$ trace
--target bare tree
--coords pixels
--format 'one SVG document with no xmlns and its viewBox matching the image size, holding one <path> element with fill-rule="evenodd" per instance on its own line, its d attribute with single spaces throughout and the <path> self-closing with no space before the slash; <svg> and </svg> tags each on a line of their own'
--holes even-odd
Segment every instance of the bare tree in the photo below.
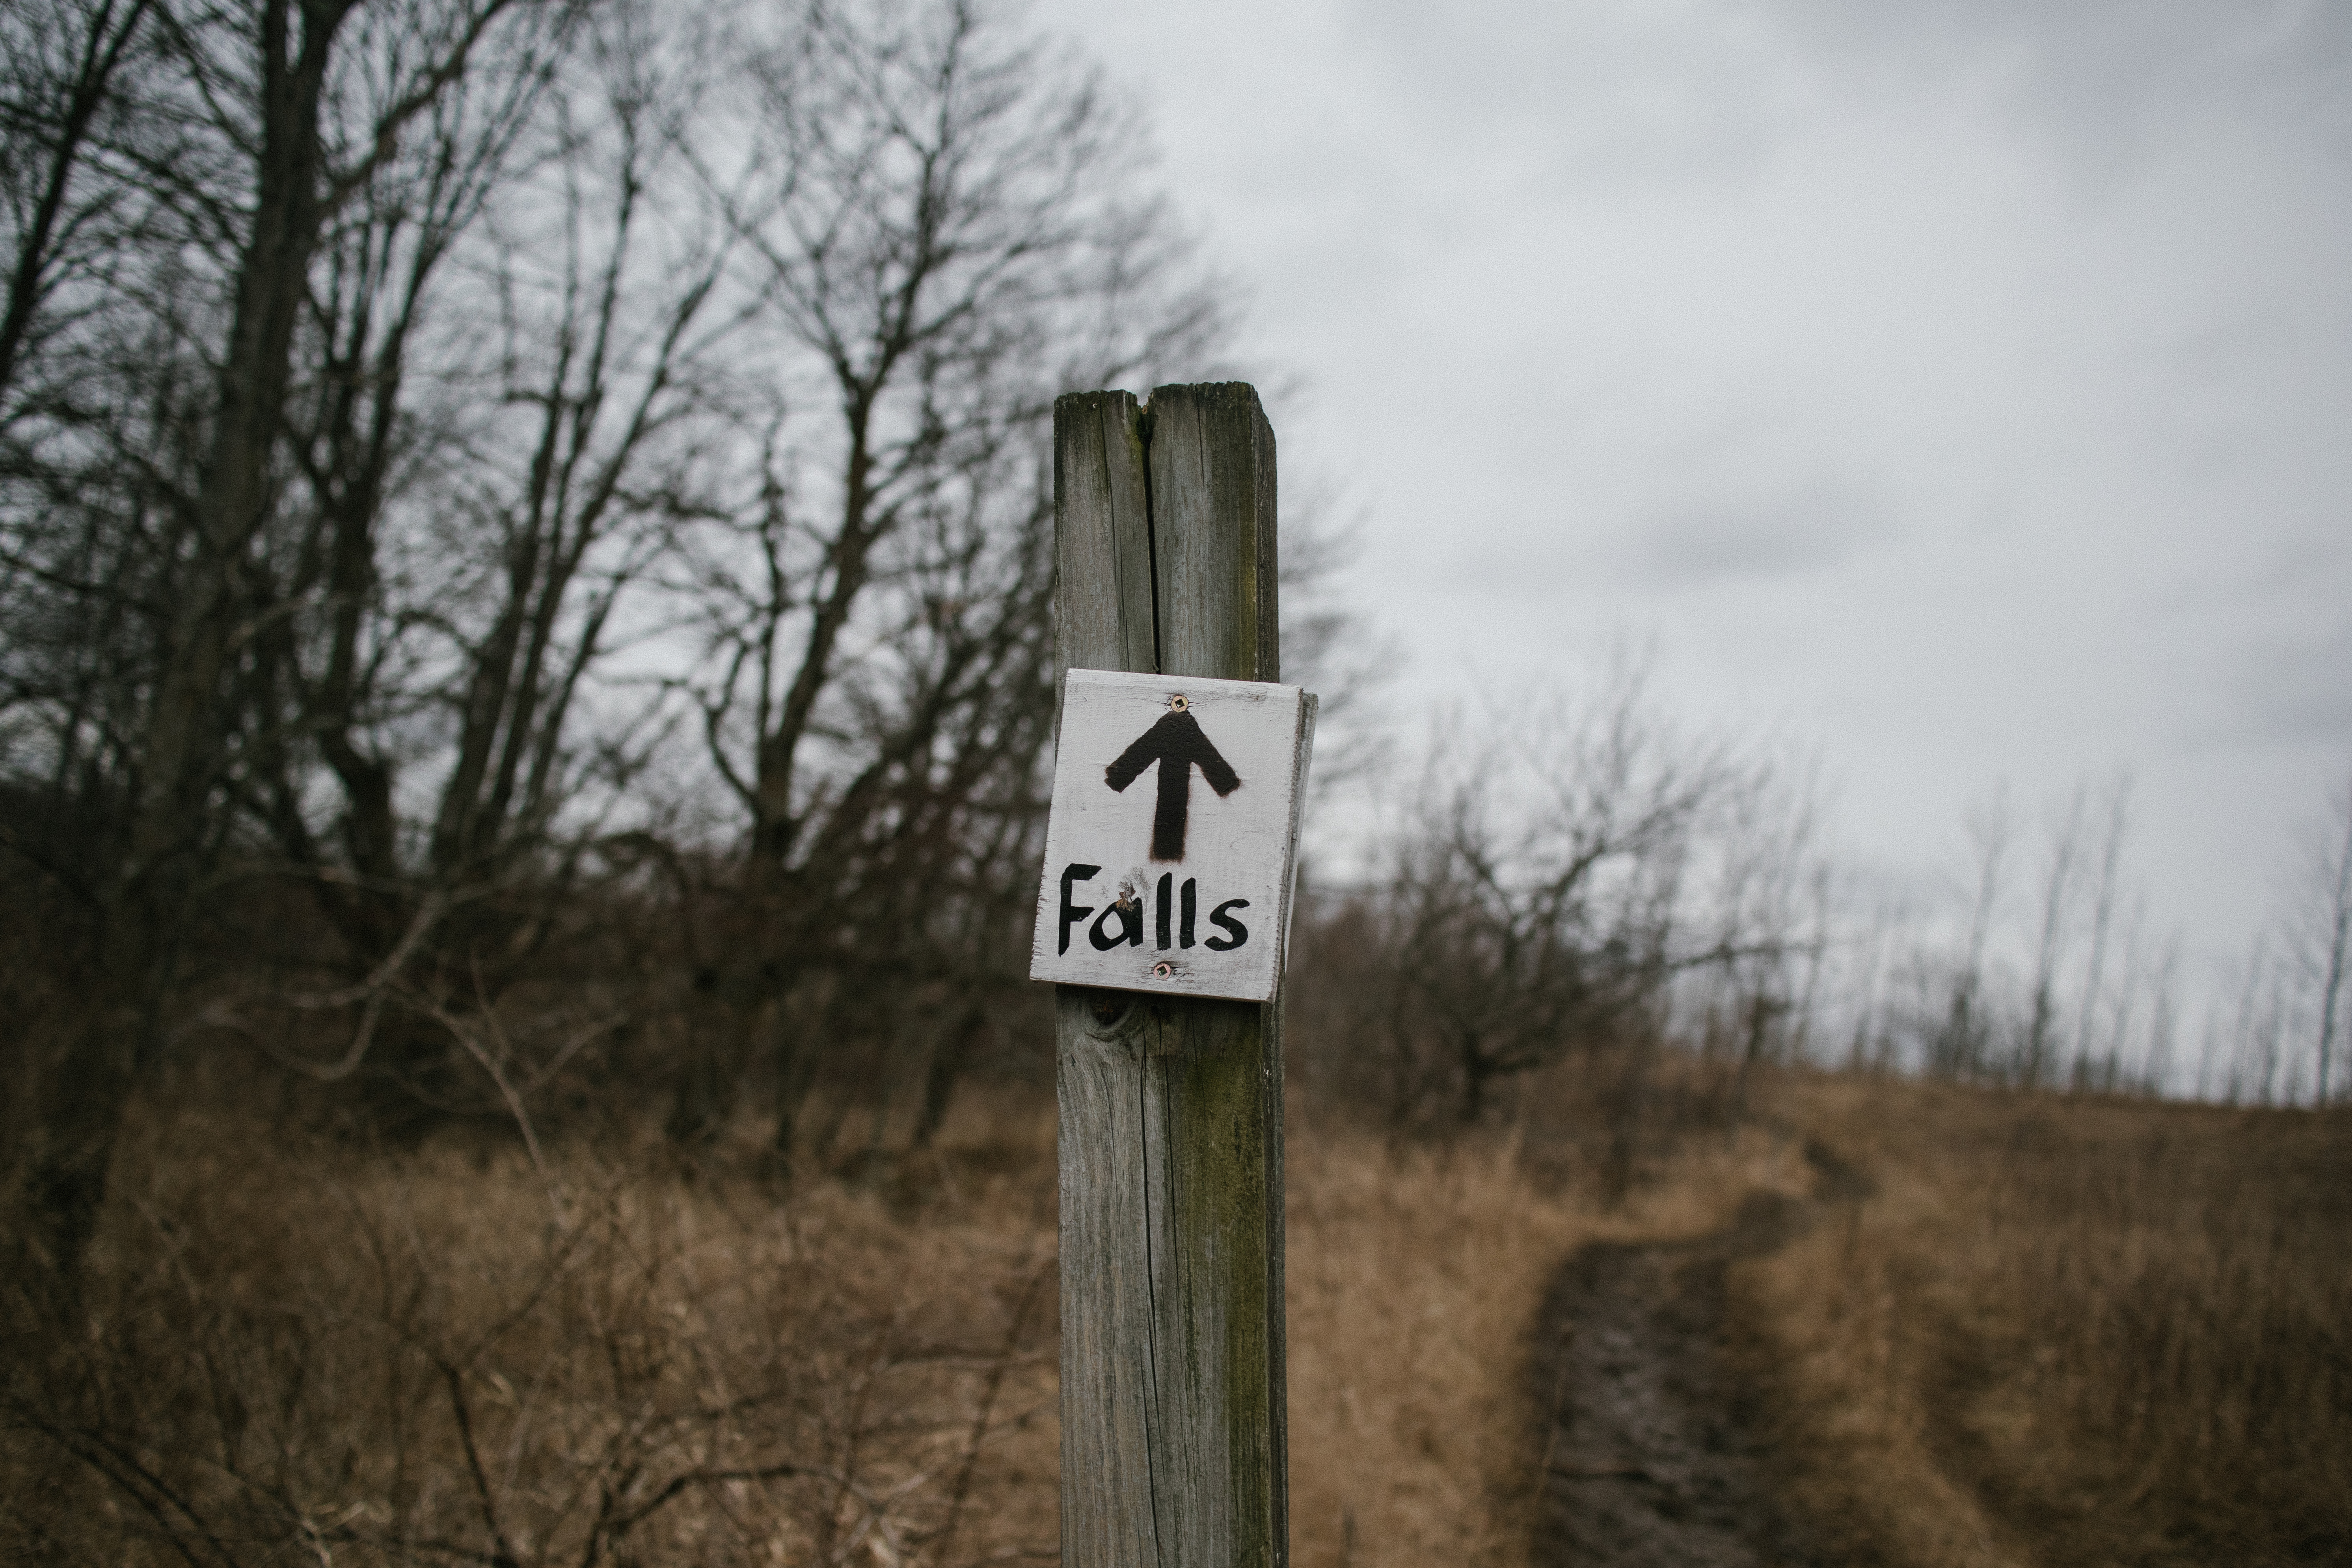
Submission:
<svg viewBox="0 0 2352 1568">
<path fill-rule="evenodd" d="M 2347 968 L 2352 966 L 2352 781 L 2348 781 L 2331 799 L 2324 837 L 2315 835 L 2305 874 L 2306 889 L 2295 919 L 2294 946 L 2297 959 L 2314 993 L 2315 1105 L 2325 1107 L 2330 1100 L 2334 1051 L 2340 1036 Z"/>
<path fill-rule="evenodd" d="M 689 580 L 709 656 L 692 688 L 711 767 L 742 810 L 741 968 L 757 968 L 759 984 L 713 979 L 713 993 L 756 1000 L 777 1037 L 778 1139 L 785 1145 L 816 1065 L 793 1038 L 880 1039 L 903 1006 L 948 1011 L 925 1100 L 937 1111 L 940 1076 L 979 1028 L 973 988 L 1003 984 L 1025 942 L 1023 914 L 1039 806 L 1037 763 L 1050 735 L 1050 483 L 1043 437 L 1053 394 L 1069 384 L 1105 384 L 1213 343 L 1222 316 L 1186 279 L 1184 247 L 1158 208 L 1130 201 L 1129 129 L 1092 80 L 1047 70 L 1040 46 L 1012 35 L 976 5 L 806 6 L 783 37 L 754 35 L 742 101 L 751 156 L 724 178 L 762 311 L 754 341 L 772 365 L 745 501 L 702 533 Z M 789 1026 L 770 1003 L 811 974 L 890 975 L 890 987 L 828 984 L 814 1028 Z M 907 986 L 917 973 L 946 980 L 945 989 Z"/>
<path fill-rule="evenodd" d="M 1433 771 L 1418 811 L 1376 892 L 1387 987 L 1381 1022 L 1395 1075 L 1393 1113 L 1409 1119 L 1445 1102 L 1460 1121 L 1476 1121 L 1489 1110 L 1498 1085 L 1578 1050 L 1622 1042 L 1662 1028 L 1668 986 L 1677 973 L 1736 962 L 1786 940 L 1787 932 L 1749 933 L 1738 921 L 1709 923 L 1692 903 L 1691 873 L 1705 835 L 1735 816 L 1735 801 L 1760 788 L 1760 772 L 1718 751 L 1678 744 L 1647 715 L 1639 675 L 1622 671 L 1601 702 L 1580 713 L 1563 703 L 1509 725 L 1507 737 L 1483 749 L 1440 743 L 1454 766 Z"/>
<path fill-rule="evenodd" d="M 262 0 L 248 7 L 54 0 L 9 60 L 7 398 L 0 718 L 5 847 L 79 909 L 92 1020 L 38 1062 L 16 1186 L 33 1247 L 69 1274 L 94 1216 L 125 1097 L 163 1041 L 220 1029 L 321 1080 L 400 1071 L 413 1044 L 525 1086 L 608 1014 L 566 1018 L 539 1050 L 508 987 L 541 962 L 583 865 L 660 867 L 698 981 L 729 1015 L 693 1038 L 760 1041 L 777 1067 L 784 1137 L 822 1035 L 870 1079 L 889 1040 L 917 1041 L 918 1139 L 936 1129 L 957 1076 L 1013 1005 L 1051 721 L 1046 410 L 1063 385 L 1145 376 L 1171 358 L 1197 374 L 1223 322 L 1164 211 L 1139 195 L 1133 130 L 1091 80 L 970 5 L 656 11 L 546 0 Z M 741 854 L 610 830 L 678 805 L 639 787 L 679 718 L 698 717 L 709 773 L 741 811 Z M 308 1040 L 340 1008 L 352 1037 L 318 1053 L 273 1040 L 281 1015 Z M 269 933 L 266 985 L 236 922 Z"/>
<path fill-rule="evenodd" d="M 694 470 L 709 458 L 713 350 L 742 324 L 743 308 L 718 303 L 730 237 L 708 205 L 657 195 L 693 189 L 683 144 L 702 61 L 670 58 L 648 16 L 620 10 L 593 28 L 586 90 L 559 94 L 560 162 L 551 163 L 541 222 L 502 225 L 492 275 L 499 324 L 495 403 L 509 412 L 446 466 L 446 547 L 487 568 L 460 593 L 481 615 L 470 627 L 453 615 L 443 623 L 456 653 L 447 687 L 456 729 L 430 837 L 431 864 L 441 878 L 488 875 L 547 837 L 556 809 L 583 782 L 565 769 L 567 730 L 592 669 L 621 631 L 622 599 L 669 548 L 679 520 L 709 510 Z"/>
<path fill-rule="evenodd" d="M 1927 1065 L 1931 1072 L 1952 1077 L 1969 1077 L 1985 1068 L 1990 1031 L 1990 1004 L 1986 984 L 1987 949 L 1995 919 L 2011 830 L 2006 793 L 1997 792 L 1990 803 L 1971 814 L 1967 826 L 1975 852 L 1975 885 L 1964 953 L 1950 980 L 1948 1005 L 1929 1044 Z"/>
<path fill-rule="evenodd" d="M 13 553 L 37 576 L 57 611 L 104 633 L 88 658 L 66 640 L 40 693 L 53 755 L 103 759 L 108 771 L 75 784 L 110 816 L 100 858 L 79 879 L 92 917 L 94 1018 L 38 1072 L 34 1144 L 19 1161 L 34 1250 L 70 1278 L 102 1195 L 119 1115 L 142 1061 L 151 1057 L 212 868 L 233 837 L 234 801 L 247 781 L 249 690 L 273 616 L 289 408 L 301 380 L 299 351 L 323 237 L 508 27 L 535 26 L 550 9 L 512 0 L 428 0 L 362 14 L 346 0 L 268 0 L 255 7 L 155 12 L 153 55 L 140 79 L 154 135 L 111 164 L 131 195 L 173 219 L 168 233 L 118 266 L 108 318 L 84 333 L 116 380 L 103 404 L 59 414 L 51 424 L 80 464 L 34 474 L 10 520 Z"/>
<path fill-rule="evenodd" d="M 2210 1031 L 2227 1040 L 2228 1057 L 2218 1091 L 2224 1103 L 2269 1104 L 2275 1090 L 2288 1011 L 2287 976 L 2273 952 L 2274 931 L 2258 931 L 2232 976 L 2237 994 L 2225 1023 L 2221 1021 L 2218 998 Z"/>
<path fill-rule="evenodd" d="M 1860 960 L 1848 982 L 1853 1011 L 1853 1029 L 1846 1053 L 1845 1066 L 1848 1071 L 1885 1070 L 1892 1035 L 1885 1023 L 1885 995 L 1891 930 L 1902 921 L 1901 912 L 1882 903 L 1867 923 L 1867 934 L 1860 938 Z"/>
<path fill-rule="evenodd" d="M 2180 943 L 2177 935 L 2167 941 L 2150 984 L 2150 1016 L 2147 1030 L 2147 1046 L 2143 1065 L 2143 1079 L 2148 1093 L 2161 1096 L 2168 1091 L 2175 1065 L 2179 1016 L 2177 988 Z"/>
<path fill-rule="evenodd" d="M 2063 824 L 2053 839 L 2044 880 L 2041 925 L 2034 951 L 2034 966 L 2028 1018 L 2014 1066 L 2017 1078 L 2028 1089 L 2039 1087 L 2049 1067 L 2057 1018 L 2056 984 L 2068 929 L 2068 917 L 2077 876 L 2075 865 L 2085 804 L 2084 791 L 2077 787 Z"/>
<path fill-rule="evenodd" d="M 321 1080 L 406 1072 L 415 1047 L 520 1094 L 613 1014 L 600 1004 L 528 1041 L 522 984 L 559 929 L 585 931 L 582 867 L 656 868 L 710 1020 L 688 1037 L 767 1057 L 784 1141 L 818 1057 L 879 1082 L 886 1051 L 910 1042 L 919 1140 L 937 1128 L 956 1078 L 1013 1007 L 1051 725 L 1049 400 L 1062 386 L 1202 369 L 1223 320 L 1163 210 L 1139 196 L 1133 129 L 1094 83 L 970 5 L 807 6 L 788 15 L 541 0 L 264 0 L 247 7 L 55 0 L 48 54 L 12 56 L 7 188 L 13 224 L 0 732 L 7 848 L 79 909 L 92 1017 L 35 1064 L 16 1190 L 33 1247 L 68 1276 L 91 1228 L 125 1100 L 164 1041 L 222 1030 Z M 740 811 L 740 852 L 634 831 L 694 787 L 641 788 L 672 724 L 698 718 L 707 773 Z M 316 1037 L 340 1009 L 351 1038 Z"/>
<path fill-rule="evenodd" d="M 2108 795 L 2105 831 L 2094 898 L 2091 935 L 2083 991 L 2079 1005 L 2074 1055 L 2077 1079 L 2088 1072 L 2094 1054 L 2094 1036 L 2100 1012 L 2105 971 L 2127 822 L 2131 782 L 2127 774 L 2116 780 Z M 2126 999 L 2133 977 L 2127 958 L 2125 983 Z"/>
<path fill-rule="evenodd" d="M 604 935 L 576 898 L 582 852 L 626 801 L 659 728 L 659 689 L 601 685 L 602 664 L 646 633 L 628 603 L 699 505 L 709 441 L 728 433 L 714 406 L 715 355 L 749 307 L 719 288 L 730 234 L 687 167 L 709 53 L 698 16 L 672 26 L 644 6 L 616 5 L 495 58 L 447 90 L 408 156 L 383 169 L 322 252 L 306 385 L 289 422 L 298 467 L 278 524 L 289 540 L 251 678 L 248 814 L 341 928 L 341 947 L 309 955 L 334 972 L 314 992 L 255 1000 L 306 1011 L 343 996 L 356 1032 L 321 1059 L 269 1053 L 309 1076 L 394 1086 L 396 1110 L 501 1110 L 614 1023 L 609 970 L 518 1011 L 506 994 L 521 977 L 551 978 L 543 950 L 559 928 L 583 956 Z M 263 1044 L 249 1007 L 214 1002 L 204 1018 Z"/>
<path fill-rule="evenodd" d="M 1774 787 L 1760 771 L 1720 801 L 1721 823 L 1703 903 L 1715 932 L 1709 949 L 1720 957 L 1698 973 L 1701 1048 L 1709 1054 L 1727 1049 L 1740 1062 L 1737 1099 L 1744 1105 L 1746 1086 L 1758 1065 L 1801 1049 L 1818 992 L 1821 965 L 1827 948 L 1831 901 L 1825 868 L 1813 853 L 1814 793 L 1808 781 L 1789 788 Z"/>
<path fill-rule="evenodd" d="M 2142 951 L 2147 918 L 2147 899 L 2137 896 L 2124 926 L 2121 966 L 2107 1011 L 2106 1043 L 2104 1052 L 2098 1050 L 2093 1030 L 2085 1028 L 2079 1038 L 2072 1077 L 2078 1089 L 2095 1087 L 2110 1093 L 2128 1080 L 2125 1063 L 2129 1054 L 2137 1011 L 2146 993 L 2151 1014 L 2147 1048 L 2139 1056 L 2139 1080 L 2152 1090 L 2160 1082 L 2154 1031 L 2162 1025 L 2163 988 L 2169 984 L 2169 974 L 2161 971 L 2152 978 L 2147 972 Z M 2095 1019 L 2100 992 L 2087 988 L 2084 1005 L 2086 1014 Z"/>
<path fill-rule="evenodd" d="M 6 241 L 5 302 L 0 312 L 0 433 L 15 427 L 24 405 L 18 393 L 19 369 L 44 359 L 47 342 L 84 303 L 69 297 L 103 278 L 110 252 L 137 231 L 138 191 L 122 178 L 117 163 L 136 111 L 121 87 L 151 30 L 152 0 L 56 0 L 0 12 L 0 217 Z"/>
</svg>

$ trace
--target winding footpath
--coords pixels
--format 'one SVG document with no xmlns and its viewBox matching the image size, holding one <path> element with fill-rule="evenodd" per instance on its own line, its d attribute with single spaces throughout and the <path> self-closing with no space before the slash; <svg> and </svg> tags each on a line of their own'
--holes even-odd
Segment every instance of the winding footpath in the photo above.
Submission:
<svg viewBox="0 0 2352 1568">
<path fill-rule="evenodd" d="M 1750 1197 L 1732 1225 L 1700 1240 L 1673 1245 L 1598 1245 L 1582 1249 L 1566 1263 L 1548 1296 L 1534 1371 L 1546 1395 L 1547 1437 L 1535 1562 L 1545 1568 L 1795 1568 L 1820 1563 L 1801 1525 L 1778 1508 L 1770 1458 L 1760 1438 L 1755 1397 L 1736 1375 L 1726 1354 L 1726 1271 L 1734 1261 L 1773 1252 L 1813 1224 L 1826 1206 L 1866 1194 L 1868 1182 L 1818 1145 L 1807 1148 L 1822 1196 L 1806 1201 L 1759 1193 Z"/>
</svg>

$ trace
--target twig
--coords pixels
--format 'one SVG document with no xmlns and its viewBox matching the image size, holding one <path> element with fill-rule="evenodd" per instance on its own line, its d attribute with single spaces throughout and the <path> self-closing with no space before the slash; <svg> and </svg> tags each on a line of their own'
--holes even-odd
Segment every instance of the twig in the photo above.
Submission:
<svg viewBox="0 0 2352 1568">
<path fill-rule="evenodd" d="M 473 1433 L 469 1405 L 463 1390 L 463 1371 L 455 1363 L 444 1360 L 440 1365 L 466 1458 L 485 1523 L 492 1538 L 493 1551 L 490 1561 L 494 1568 L 520 1568 L 520 1562 L 500 1526 L 488 1479 L 482 1464 Z"/>
<path fill-rule="evenodd" d="M 520 1131 L 528 1156 L 547 1191 L 555 1221 L 560 1228 L 566 1221 L 560 1186 L 543 1158 L 530 1116 L 521 1098 L 498 1061 L 475 1040 L 467 1025 L 436 1003 L 423 1003 L 422 1009 L 442 1025 L 491 1079 Z M 493 1034 L 499 1034 L 494 1014 L 486 1000 L 480 1016 Z M 477 977 L 478 993 L 480 985 L 478 972 Z"/>
<path fill-rule="evenodd" d="M 436 890 L 424 899 L 405 932 L 388 955 L 360 983 L 328 992 L 295 994 L 280 998 L 284 1005 L 301 1011 L 333 1010 L 363 1002 L 365 1006 L 349 1047 L 338 1060 L 321 1065 L 286 1053 L 230 1009 L 226 1001 L 215 1000 L 174 1034 L 173 1044 L 203 1027 L 219 1028 L 245 1037 L 281 1066 L 325 1083 L 339 1082 L 359 1068 L 371 1045 L 385 994 L 419 944 L 452 906 L 473 895 L 448 896 Z"/>
<path fill-rule="evenodd" d="M 1002 1352 L 992 1363 L 950 1496 L 946 1514 L 936 1536 L 939 1558 L 943 1562 L 953 1541 L 970 1489 L 977 1462 L 1008 1369 L 1016 1358 L 1019 1342 L 1042 1283 L 1057 1257 L 1040 1261 L 1030 1268 L 1029 1277 L 1010 1321 Z M 1032 1241 L 1029 1251 L 1033 1257 L 1039 1244 Z"/>
</svg>

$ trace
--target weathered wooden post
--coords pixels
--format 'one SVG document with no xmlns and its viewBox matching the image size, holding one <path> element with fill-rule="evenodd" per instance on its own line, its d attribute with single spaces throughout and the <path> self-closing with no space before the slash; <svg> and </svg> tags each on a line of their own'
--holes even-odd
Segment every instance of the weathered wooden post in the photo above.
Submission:
<svg viewBox="0 0 2352 1568">
<path fill-rule="evenodd" d="M 1219 904 L 1262 924 L 1254 961 L 1274 964 L 1264 1003 L 1060 984 L 1056 989 L 1060 1207 L 1062 1562 L 1073 1568 L 1286 1563 L 1286 1514 L 1280 961 L 1287 923 L 1289 841 L 1283 840 L 1280 898 Z M 1146 409 L 1121 391 L 1066 395 L 1055 404 L 1058 668 L 1157 673 L 1174 694 L 1156 700 L 1182 716 L 1181 678 L 1278 680 L 1275 439 L 1252 387 L 1234 384 L 1158 388 Z M 1170 924 L 1180 876 L 1155 836 L 1150 861 L 1115 889 L 1085 895 L 1117 906 L 1103 963 L 1150 963 L 1159 976 L 1213 968 L 1207 950 L 1240 945 L 1213 936 L 1194 950 L 1194 879 L 1184 879 L 1181 934 Z M 1163 760 L 1160 810 L 1182 857 L 1186 813 L 1215 812 L 1233 773 L 1209 747 L 1197 805 L 1186 805 L 1190 763 Z M 1038 951 L 1072 963 L 1074 877 L 1096 866 L 1049 867 Z M 1294 792 L 1311 735 L 1313 700 L 1286 688 L 1257 694 L 1269 708 L 1286 693 L 1295 732 Z M 1230 748 L 1233 721 L 1195 700 L 1210 742 Z M 1150 901 L 1158 942 L 1144 946 L 1142 901 Z M 1071 710 L 1065 709 L 1064 766 L 1069 765 Z M 1065 812 L 1057 773 L 1056 832 Z"/>
</svg>

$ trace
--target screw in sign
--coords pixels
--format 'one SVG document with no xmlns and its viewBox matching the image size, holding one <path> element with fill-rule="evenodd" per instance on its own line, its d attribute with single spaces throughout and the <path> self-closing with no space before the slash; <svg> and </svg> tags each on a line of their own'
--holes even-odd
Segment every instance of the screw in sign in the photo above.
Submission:
<svg viewBox="0 0 2352 1568">
<path fill-rule="evenodd" d="M 1275 995 L 1286 944 L 1303 790 L 1312 740 L 1316 699 L 1297 686 L 1072 668 L 1067 672 L 1031 973 L 1038 981 L 1265 1002 Z M 1139 787 L 1143 773 L 1157 769 L 1153 788 Z"/>
</svg>

